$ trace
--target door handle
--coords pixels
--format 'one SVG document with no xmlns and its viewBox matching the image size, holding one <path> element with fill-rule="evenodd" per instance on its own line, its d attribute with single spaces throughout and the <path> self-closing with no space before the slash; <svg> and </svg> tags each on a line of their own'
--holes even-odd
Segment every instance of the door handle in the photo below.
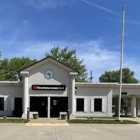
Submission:
<svg viewBox="0 0 140 140">
<path fill-rule="evenodd" d="M 52 106 L 51 109 L 52 111 Z"/>
<path fill-rule="evenodd" d="M 48 109 L 46 105 L 46 111 Z"/>
</svg>

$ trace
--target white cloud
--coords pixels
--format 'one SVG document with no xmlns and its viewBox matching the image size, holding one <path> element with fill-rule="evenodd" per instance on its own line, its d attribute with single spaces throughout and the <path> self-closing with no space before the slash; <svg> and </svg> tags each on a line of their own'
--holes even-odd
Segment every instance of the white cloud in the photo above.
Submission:
<svg viewBox="0 0 140 140">
<path fill-rule="evenodd" d="M 78 58 L 83 59 L 84 57 L 84 64 L 86 64 L 87 71 L 89 74 L 91 70 L 93 71 L 93 75 L 94 77 L 93 81 L 96 82 L 98 82 L 100 76 L 106 71 L 118 70 L 120 67 L 120 52 L 115 50 L 109 50 L 110 47 L 105 44 L 106 43 L 105 40 L 101 39 L 97 39 L 99 40 L 95 40 L 83 42 L 76 42 L 62 41 L 58 41 L 38 42 L 28 42 L 24 43 L 20 42 L 12 42 L 18 49 L 18 51 L 15 51 L 13 48 L 12 51 L 5 54 L 1 53 L 7 58 L 20 57 L 29 57 L 32 59 L 37 59 L 39 60 L 45 57 L 45 53 L 50 51 L 51 48 L 55 46 L 60 46 L 60 48 L 63 48 L 68 45 L 69 49 L 76 49 Z M 135 59 L 137 58 L 128 58 L 127 55 L 124 54 L 124 61 L 123 65 L 124 67 L 128 67 L 132 70 L 136 72 L 136 76 L 139 80 L 140 79 L 139 72 L 140 67 L 139 62 Z M 20 48 L 17 47 L 19 46 Z"/>
<path fill-rule="evenodd" d="M 99 76 L 107 70 L 112 70 L 112 67 L 115 68 L 119 65 L 119 53 L 117 52 L 110 51 L 104 48 L 104 41 L 99 39 L 100 40 L 95 40 L 91 41 L 78 43 L 74 42 L 60 41 L 40 42 L 35 42 L 19 43 L 21 48 L 20 52 L 16 53 L 17 54 L 13 53 L 12 52 L 11 57 L 20 57 L 24 56 L 25 57 L 29 57 L 33 59 L 35 58 L 39 60 L 43 58 L 44 58 L 46 52 L 49 52 L 52 47 L 57 46 L 59 45 L 62 49 L 63 48 L 66 46 L 67 46 L 71 49 L 76 49 L 78 58 L 83 59 L 84 57 L 84 64 L 86 64 L 88 74 L 89 72 L 90 74 L 90 70 L 93 70 L 94 80 L 94 81 L 98 81 Z"/>
<path fill-rule="evenodd" d="M 128 18 L 129 17 L 126 17 L 125 22 L 129 24 L 136 25 L 140 25 L 140 21 Z"/>
<path fill-rule="evenodd" d="M 130 18 L 126 17 L 125 20 L 125 24 L 138 25 L 140 25 L 140 21 L 138 20 L 134 20 Z M 103 17 L 106 19 L 112 22 L 117 22 L 121 24 L 122 23 L 122 19 L 121 18 L 117 19 L 115 18 Z"/>
<path fill-rule="evenodd" d="M 100 44 L 100 41 L 96 42 L 97 41 L 93 42 L 95 41 L 91 42 L 87 42 L 84 44 L 86 47 L 87 48 L 85 52 L 79 54 L 78 57 L 79 55 L 81 59 L 84 58 L 84 61 L 88 70 L 88 73 L 90 73 L 91 69 L 94 77 L 93 81 L 96 82 L 98 81 L 100 76 L 106 71 L 116 70 L 115 69 L 117 68 L 118 70 L 119 64 L 119 52 L 108 50 L 102 45 L 104 44 Z M 92 46 L 89 46 L 89 44 L 91 44 L 92 42 Z"/>
<path fill-rule="evenodd" d="M 86 0 L 80 0 L 88 4 L 97 8 L 105 11 L 118 16 L 122 16 L 122 15 L 116 12 L 114 12 L 114 11 L 104 7 L 90 2 Z M 126 16 L 125 18 L 125 22 L 129 24 L 138 25 L 140 25 L 140 21 L 129 18 Z M 113 22 L 122 22 L 122 21 L 121 17 L 120 19 L 109 18 L 105 18 Z"/>
<path fill-rule="evenodd" d="M 80 0 L 88 4 L 97 8 L 105 11 L 116 15 L 118 16 L 122 16 L 116 12 L 113 11 L 102 6 L 97 5 L 86 0 Z"/>
<path fill-rule="evenodd" d="M 65 0 L 27 0 L 26 2 L 27 4 L 32 6 L 38 9 L 49 8 L 53 8 L 60 7 L 66 4 Z"/>
</svg>

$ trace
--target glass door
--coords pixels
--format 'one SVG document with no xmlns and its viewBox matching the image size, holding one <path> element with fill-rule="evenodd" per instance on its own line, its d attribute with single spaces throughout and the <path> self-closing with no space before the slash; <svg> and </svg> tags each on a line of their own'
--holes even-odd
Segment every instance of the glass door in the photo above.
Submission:
<svg viewBox="0 0 140 140">
<path fill-rule="evenodd" d="M 60 111 L 59 104 L 59 97 L 51 97 L 50 108 L 50 117 L 59 117 L 59 111 L 60 113 L 59 109 Z"/>
</svg>

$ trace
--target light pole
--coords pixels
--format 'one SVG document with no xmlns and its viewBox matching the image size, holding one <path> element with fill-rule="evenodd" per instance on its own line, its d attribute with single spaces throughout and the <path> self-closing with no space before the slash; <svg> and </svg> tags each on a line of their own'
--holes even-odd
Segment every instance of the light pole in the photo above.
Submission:
<svg viewBox="0 0 140 140">
<path fill-rule="evenodd" d="M 122 70 L 123 58 L 123 54 L 124 40 L 124 25 L 125 11 L 125 6 L 123 6 L 122 11 L 122 31 L 121 44 L 121 50 L 120 63 L 120 87 L 119 100 L 118 113 L 118 121 L 121 121 L 120 116 L 121 100 L 121 96 L 122 88 Z"/>
</svg>

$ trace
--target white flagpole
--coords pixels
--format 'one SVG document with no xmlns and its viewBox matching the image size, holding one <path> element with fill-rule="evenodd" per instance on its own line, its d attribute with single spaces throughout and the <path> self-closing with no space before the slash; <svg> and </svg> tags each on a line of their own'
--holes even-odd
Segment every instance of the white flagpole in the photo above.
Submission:
<svg viewBox="0 0 140 140">
<path fill-rule="evenodd" d="M 122 72 L 123 58 L 123 54 L 124 40 L 124 26 L 125 12 L 125 6 L 123 6 L 122 13 L 122 31 L 121 44 L 121 50 L 120 63 L 120 87 L 119 100 L 118 113 L 118 121 L 121 121 L 120 116 L 121 101 L 121 97 L 122 87 Z"/>
</svg>

